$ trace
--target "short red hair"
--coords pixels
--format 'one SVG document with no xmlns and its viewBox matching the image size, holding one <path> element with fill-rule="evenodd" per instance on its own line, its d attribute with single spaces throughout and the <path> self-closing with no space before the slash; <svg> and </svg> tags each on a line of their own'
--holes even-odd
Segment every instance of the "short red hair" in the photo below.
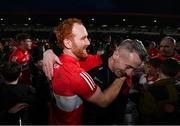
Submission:
<svg viewBox="0 0 180 126">
<path fill-rule="evenodd" d="M 68 38 L 72 36 L 72 32 L 73 26 L 75 23 L 80 24 L 84 25 L 82 24 L 84 23 L 80 22 L 82 21 L 76 18 L 70 18 L 63 21 L 63 22 L 58 25 L 56 29 L 56 33 L 57 41 L 58 41 L 57 43 L 59 47 L 63 49 L 64 47 L 63 40 L 66 38 Z"/>
</svg>

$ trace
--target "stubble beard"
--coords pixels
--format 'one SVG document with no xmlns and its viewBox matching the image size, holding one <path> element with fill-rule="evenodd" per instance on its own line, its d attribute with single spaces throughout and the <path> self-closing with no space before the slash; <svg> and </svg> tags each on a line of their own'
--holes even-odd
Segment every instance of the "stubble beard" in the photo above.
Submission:
<svg viewBox="0 0 180 126">
<path fill-rule="evenodd" d="M 88 55 L 85 49 L 83 49 L 77 48 L 73 50 L 74 55 L 80 60 L 85 60 L 86 59 Z"/>
</svg>

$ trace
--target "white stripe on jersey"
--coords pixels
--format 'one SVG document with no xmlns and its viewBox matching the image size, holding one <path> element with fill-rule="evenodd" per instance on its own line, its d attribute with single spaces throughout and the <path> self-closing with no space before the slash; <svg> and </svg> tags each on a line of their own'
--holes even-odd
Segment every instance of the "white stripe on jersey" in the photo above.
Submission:
<svg viewBox="0 0 180 126">
<path fill-rule="evenodd" d="M 94 82 L 92 78 L 88 73 L 84 72 L 82 73 L 88 78 L 91 83 L 93 87 L 94 89 L 95 87 L 95 86 Z"/>
<path fill-rule="evenodd" d="M 93 88 L 95 88 L 95 85 L 93 80 L 92 79 L 88 74 L 89 73 L 83 72 L 82 73 L 81 71 L 80 76 L 84 77 L 83 78 L 87 83 L 92 91 L 93 91 Z"/>
</svg>

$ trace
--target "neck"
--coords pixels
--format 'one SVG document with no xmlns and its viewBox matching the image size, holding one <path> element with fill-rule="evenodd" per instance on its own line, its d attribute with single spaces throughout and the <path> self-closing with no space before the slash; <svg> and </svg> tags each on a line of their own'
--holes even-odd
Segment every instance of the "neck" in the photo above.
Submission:
<svg viewBox="0 0 180 126">
<path fill-rule="evenodd" d="M 65 50 L 64 48 L 63 53 L 71 56 L 78 60 L 80 59 L 74 55 L 70 50 L 66 49 Z"/>
<path fill-rule="evenodd" d="M 23 48 L 25 47 L 20 45 L 19 48 L 20 50 L 25 51 L 27 49 Z"/>
<path fill-rule="evenodd" d="M 162 55 L 167 58 L 172 57 L 176 54 L 175 53 L 174 51 L 171 55 Z"/>
<path fill-rule="evenodd" d="M 168 56 L 164 56 L 165 58 L 169 58 L 174 56 L 172 55 Z"/>
</svg>

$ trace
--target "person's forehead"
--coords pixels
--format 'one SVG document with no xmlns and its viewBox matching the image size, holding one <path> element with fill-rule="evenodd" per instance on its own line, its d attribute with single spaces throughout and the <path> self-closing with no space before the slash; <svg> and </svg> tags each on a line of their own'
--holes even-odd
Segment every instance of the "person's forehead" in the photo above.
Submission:
<svg viewBox="0 0 180 126">
<path fill-rule="evenodd" d="M 142 62 L 138 54 L 139 53 L 134 52 L 130 52 L 127 50 L 121 50 L 122 52 L 120 54 L 119 61 L 120 61 L 124 60 L 122 61 L 126 63 L 125 64 L 133 67 L 134 68 L 138 68 L 140 64 L 141 66 Z"/>
<path fill-rule="evenodd" d="M 72 31 L 72 33 L 76 35 L 83 34 L 87 34 L 87 31 L 85 27 L 81 24 L 79 24 L 75 23 L 73 26 Z"/>
<path fill-rule="evenodd" d="M 161 45 L 172 45 L 174 44 L 170 41 L 172 40 L 167 39 L 163 39 L 160 44 Z"/>
</svg>

